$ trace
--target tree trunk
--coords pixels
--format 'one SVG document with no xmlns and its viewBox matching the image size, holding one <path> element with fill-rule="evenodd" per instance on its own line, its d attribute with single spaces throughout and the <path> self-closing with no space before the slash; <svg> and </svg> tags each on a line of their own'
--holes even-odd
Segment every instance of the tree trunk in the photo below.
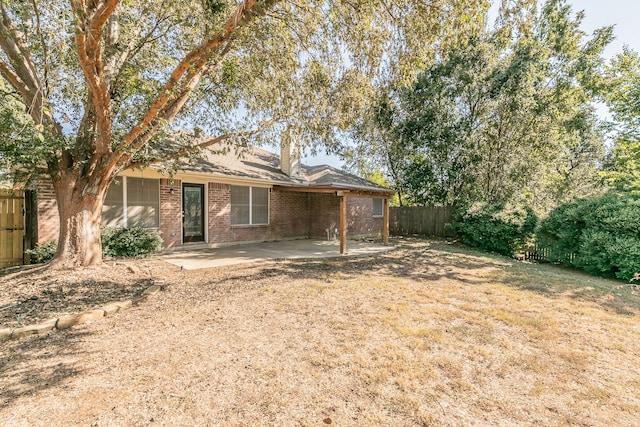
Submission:
<svg viewBox="0 0 640 427">
<path fill-rule="evenodd" d="M 102 252 L 100 232 L 103 203 L 110 180 L 100 177 L 86 177 L 77 179 L 73 176 L 68 176 L 53 181 L 58 207 L 60 223 L 60 233 L 58 243 L 57 252 L 50 265 L 53 268 L 68 268 L 102 264 Z"/>
</svg>

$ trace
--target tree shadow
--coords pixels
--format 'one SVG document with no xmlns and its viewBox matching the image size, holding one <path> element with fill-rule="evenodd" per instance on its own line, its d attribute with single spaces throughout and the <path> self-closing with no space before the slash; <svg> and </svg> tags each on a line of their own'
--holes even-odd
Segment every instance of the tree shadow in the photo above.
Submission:
<svg viewBox="0 0 640 427">
<path fill-rule="evenodd" d="M 484 253 L 469 248 L 444 242 L 416 241 L 398 245 L 395 251 L 359 258 L 329 258 L 274 262 L 263 266 L 248 266 L 244 269 L 237 269 L 214 283 L 220 285 L 241 281 L 245 284 L 282 276 L 294 279 L 326 280 L 329 276 L 338 272 L 348 277 L 366 273 L 417 280 L 434 284 L 451 285 L 445 280 L 456 281 L 466 286 L 481 286 L 487 283 L 498 284 L 556 299 L 564 297 L 597 304 L 603 308 L 625 316 L 634 315 L 640 313 L 640 298 L 613 292 L 621 282 L 595 277 L 581 271 L 557 265 L 528 263 L 497 255 Z"/>
<path fill-rule="evenodd" d="M 55 387 L 82 373 L 82 369 L 78 367 L 78 361 L 88 356 L 86 352 L 78 350 L 78 345 L 89 332 L 81 330 L 70 330 L 62 332 L 51 332 L 47 335 L 29 337 L 5 342 L 1 344 L 0 361 L 0 403 L 5 410 L 21 398 Z"/>
<path fill-rule="evenodd" d="M 315 258 L 275 261 L 266 265 L 255 265 L 247 264 L 232 271 L 224 277 L 215 281 L 216 285 L 240 281 L 244 282 L 259 281 L 283 275 L 292 279 L 300 279 L 325 280 L 328 276 L 339 272 L 346 277 L 367 273 L 402 277 L 431 282 L 446 279 L 456 280 L 468 284 L 477 284 L 482 282 L 482 278 L 471 273 L 475 271 L 499 268 L 500 263 L 488 263 L 486 259 L 475 258 L 471 256 L 459 257 L 453 263 L 451 259 L 444 259 L 438 258 L 438 254 L 428 247 L 422 248 L 403 246 L 393 251 L 362 257 L 339 257 L 319 259 Z"/>
</svg>

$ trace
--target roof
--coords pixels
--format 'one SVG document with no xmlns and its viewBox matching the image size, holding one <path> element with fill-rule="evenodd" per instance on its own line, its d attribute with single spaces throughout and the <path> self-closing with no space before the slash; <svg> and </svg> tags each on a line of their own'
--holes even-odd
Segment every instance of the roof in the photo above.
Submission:
<svg viewBox="0 0 640 427">
<path fill-rule="evenodd" d="M 249 147 L 237 153 L 234 149 L 224 151 L 204 150 L 200 157 L 180 167 L 181 171 L 208 174 L 215 176 L 232 177 L 268 181 L 273 185 L 303 191 L 313 189 L 331 191 L 356 191 L 377 193 L 392 194 L 394 191 L 355 175 L 327 165 L 311 166 L 302 164 L 298 176 L 290 177 L 280 170 L 280 157 L 274 153 L 255 147 Z"/>
</svg>

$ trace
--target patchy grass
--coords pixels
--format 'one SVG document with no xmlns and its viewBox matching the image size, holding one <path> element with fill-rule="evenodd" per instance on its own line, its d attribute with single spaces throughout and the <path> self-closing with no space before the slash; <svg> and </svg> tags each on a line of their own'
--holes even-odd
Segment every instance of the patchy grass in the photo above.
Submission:
<svg viewBox="0 0 640 427">
<path fill-rule="evenodd" d="M 168 290 L 140 306 L 102 321 L 49 336 L 4 343 L 0 355 L 0 425 L 272 425 L 395 425 L 636 425 L 640 408 L 640 339 L 640 298 L 614 288 L 619 284 L 560 267 L 520 263 L 506 258 L 489 256 L 441 242 L 409 241 L 393 252 L 367 259 L 276 263 L 268 265 L 185 272 L 168 267 L 164 271 Z"/>
</svg>

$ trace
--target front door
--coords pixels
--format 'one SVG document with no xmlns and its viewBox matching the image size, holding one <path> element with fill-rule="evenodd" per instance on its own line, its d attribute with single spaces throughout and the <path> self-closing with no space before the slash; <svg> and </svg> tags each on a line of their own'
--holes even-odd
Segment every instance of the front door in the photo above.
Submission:
<svg viewBox="0 0 640 427">
<path fill-rule="evenodd" d="M 204 231 L 204 184 L 188 184 L 184 183 L 182 188 L 183 200 L 183 243 L 196 242 L 204 242 L 205 238 Z"/>
</svg>

